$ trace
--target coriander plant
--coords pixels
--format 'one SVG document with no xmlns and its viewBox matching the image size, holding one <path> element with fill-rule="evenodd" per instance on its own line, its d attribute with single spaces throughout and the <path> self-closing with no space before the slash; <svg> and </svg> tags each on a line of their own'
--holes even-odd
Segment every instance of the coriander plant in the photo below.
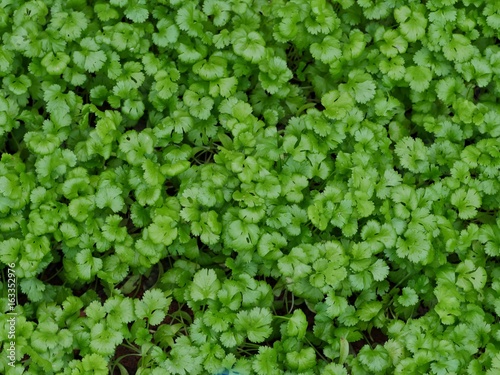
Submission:
<svg viewBox="0 0 500 375">
<path fill-rule="evenodd" d="M 0 372 L 5 374 L 280 375 L 448 374 L 491 375 L 500 373 L 500 215 L 500 2 L 484 0 L 91 0 L 0 0 L 0 195 L 1 343 Z"/>
</svg>

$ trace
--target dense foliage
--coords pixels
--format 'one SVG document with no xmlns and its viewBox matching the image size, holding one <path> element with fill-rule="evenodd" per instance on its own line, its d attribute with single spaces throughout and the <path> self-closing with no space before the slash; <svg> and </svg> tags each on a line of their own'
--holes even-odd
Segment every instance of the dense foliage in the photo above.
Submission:
<svg viewBox="0 0 500 375">
<path fill-rule="evenodd" d="M 215 374 L 227 370 L 247 375 L 311 374 L 500 374 L 500 270 L 497 260 L 500 255 L 500 2 L 488 0 L 101 0 L 0 0 L 0 260 L 3 273 L 1 313 L 9 311 L 6 278 L 8 265 L 13 265 L 17 279 L 16 360 L 12 364 L 5 354 L 0 358 L 0 372 L 8 374 Z M 0 315 L 0 335 L 4 354 L 10 345 L 8 314 Z"/>
</svg>

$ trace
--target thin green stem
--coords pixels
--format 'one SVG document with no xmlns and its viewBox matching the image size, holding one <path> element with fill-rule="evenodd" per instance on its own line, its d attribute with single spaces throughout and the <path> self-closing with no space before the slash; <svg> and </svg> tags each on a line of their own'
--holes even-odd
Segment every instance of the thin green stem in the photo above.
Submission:
<svg viewBox="0 0 500 375">
<path fill-rule="evenodd" d="M 328 362 L 327 358 L 309 341 L 306 337 L 304 337 L 305 341 L 309 344 L 309 346 L 313 348 L 320 358 L 324 360 L 326 362 Z"/>
<path fill-rule="evenodd" d="M 274 315 L 273 318 L 286 320 L 290 320 L 292 318 L 288 317 L 287 317 L 279 315 Z"/>
<path fill-rule="evenodd" d="M 295 301 L 293 292 L 291 295 L 292 296 L 291 300 L 292 298 L 292 303 L 290 309 L 287 310 L 287 311 L 290 315 L 293 310 Z"/>
<path fill-rule="evenodd" d="M 139 348 L 135 346 L 127 340 L 126 339 L 126 343 L 122 343 L 121 346 L 123 346 L 139 354 L 141 353 L 140 348 Z"/>
<path fill-rule="evenodd" d="M 313 108 L 317 105 L 316 104 L 315 102 L 310 102 L 303 105 L 303 106 L 299 108 L 296 114 L 296 116 L 300 116 L 302 113 L 308 109 Z"/>
<path fill-rule="evenodd" d="M 139 293 L 140 289 L 142 285 L 142 276 L 141 276 L 138 281 L 138 284 L 136 288 L 134 293 L 133 298 L 136 298 L 138 293 Z"/>
<path fill-rule="evenodd" d="M 121 361 L 122 360 L 127 357 L 136 356 L 140 356 L 140 354 L 132 353 L 128 353 L 130 354 L 125 354 L 117 358 L 113 363 L 113 365 L 111 369 L 111 374 L 114 374 L 114 371 L 116 367 Z"/>
</svg>

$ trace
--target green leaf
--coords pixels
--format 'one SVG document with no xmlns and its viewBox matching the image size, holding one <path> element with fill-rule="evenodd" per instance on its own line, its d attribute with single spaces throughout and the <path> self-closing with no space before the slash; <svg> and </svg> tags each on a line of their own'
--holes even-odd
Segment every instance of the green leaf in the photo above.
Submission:
<svg viewBox="0 0 500 375">
<path fill-rule="evenodd" d="M 432 71 L 426 67 L 418 66 L 411 66 L 406 68 L 405 81 L 410 84 L 411 89 L 417 92 L 422 92 L 428 89 L 432 78 Z"/>
<path fill-rule="evenodd" d="M 162 99 L 166 100 L 170 98 L 177 93 L 178 89 L 178 84 L 174 82 L 179 79 L 178 71 L 176 75 L 176 73 L 168 72 L 164 70 L 160 70 L 155 74 L 154 78 L 156 82 L 154 86 L 155 90 L 158 92 L 158 96 Z"/>
<path fill-rule="evenodd" d="M 154 326 L 159 324 L 163 321 L 165 317 L 171 302 L 171 298 L 166 298 L 165 293 L 160 290 L 155 288 L 146 291 L 140 301 L 138 300 L 135 301 L 135 313 L 138 318 L 141 319 L 145 318 L 148 319 L 149 324 Z"/>
<path fill-rule="evenodd" d="M 398 298 L 398 302 L 402 305 L 406 307 L 411 306 L 413 306 L 417 304 L 419 299 L 417 294 L 416 292 L 413 288 L 409 287 L 404 287 L 402 290 L 402 294 Z"/>
<path fill-rule="evenodd" d="M 390 359 L 389 354 L 386 349 L 382 346 L 378 345 L 372 350 L 367 344 L 359 351 L 358 356 L 359 360 L 367 370 L 372 371 L 377 373 L 381 373 L 390 367 L 391 363 Z"/>
<path fill-rule="evenodd" d="M 244 59 L 253 63 L 258 63 L 263 59 L 265 51 L 265 42 L 261 35 L 253 30 L 249 32 L 241 28 L 239 28 L 231 33 L 231 40 L 233 47 L 234 53 L 239 56 L 242 56 Z"/>
<path fill-rule="evenodd" d="M 0 242 L 0 262 L 7 264 L 16 263 L 21 250 L 22 242 L 20 239 L 15 238 L 11 238 Z"/>
<path fill-rule="evenodd" d="M 396 251 L 399 257 L 407 257 L 411 262 L 426 264 L 432 260 L 434 252 L 428 239 L 424 227 L 419 226 L 408 229 L 405 233 L 405 238 L 398 238 L 396 245 L 397 249 Z"/>
<path fill-rule="evenodd" d="M 219 56 L 213 55 L 207 60 L 202 60 L 193 65 L 193 72 L 199 75 L 203 79 L 209 81 L 216 80 L 222 78 L 226 75 L 227 60 Z"/>
<path fill-rule="evenodd" d="M 221 288 L 221 284 L 214 270 L 212 269 L 202 269 L 197 272 L 194 276 L 193 281 L 189 290 L 189 294 L 193 301 L 201 301 L 209 299 L 216 300 L 217 294 Z"/>
<path fill-rule="evenodd" d="M 145 3 L 145 2 L 140 1 L 135 3 L 129 4 L 126 8 L 124 12 L 126 17 L 135 23 L 138 24 L 145 22 L 148 18 L 149 16 L 149 12 Z"/>
<path fill-rule="evenodd" d="M 123 325 L 131 322 L 135 319 L 134 308 L 133 300 L 129 298 L 125 297 L 125 298 L 116 296 L 107 299 L 103 306 L 107 312 L 107 316 L 108 324 L 112 327 L 116 329 L 120 329 Z"/>
<path fill-rule="evenodd" d="M 14 52 L 10 51 L 7 49 L 2 45 L 1 47 L 0 45 L 0 73 L 3 75 L 10 73 L 12 67 L 12 63 L 14 58 Z"/>
<path fill-rule="evenodd" d="M 97 191 L 95 197 L 95 203 L 97 207 L 102 209 L 106 207 L 110 208 L 115 213 L 121 210 L 124 206 L 124 201 L 121 195 L 122 191 L 119 187 L 113 184 L 109 180 L 105 180 L 100 183 Z"/>
<path fill-rule="evenodd" d="M 89 354 L 91 355 L 86 355 L 82 358 L 81 363 L 81 372 L 82 374 L 86 373 L 91 372 L 96 375 L 103 375 L 107 374 L 109 370 L 107 362 L 104 357 L 98 354 Z"/>
<path fill-rule="evenodd" d="M 79 44 L 82 49 L 78 50 L 73 53 L 73 61 L 75 65 L 87 71 L 87 72 L 94 73 L 98 71 L 103 67 L 107 60 L 107 57 L 105 52 L 101 50 L 100 46 L 96 43 L 94 39 L 90 38 L 83 38 Z"/>
<path fill-rule="evenodd" d="M 90 333 L 90 347 L 92 351 L 97 352 L 105 356 L 113 354 L 116 348 L 123 340 L 123 336 L 121 332 L 115 330 L 108 326 L 104 323 L 97 323 L 92 326 Z"/>
<path fill-rule="evenodd" d="M 32 83 L 30 79 L 25 75 L 21 75 L 17 77 L 13 75 L 8 75 L 10 76 L 5 77 L 4 82 L 5 86 L 13 93 L 16 95 L 21 95 L 27 92 Z"/>
<path fill-rule="evenodd" d="M 238 81 L 236 77 L 223 77 L 210 82 L 209 94 L 213 97 L 221 96 L 222 97 L 227 98 L 233 95 L 237 89 Z"/>
<path fill-rule="evenodd" d="M 421 39 L 425 34 L 425 29 L 427 25 L 427 19 L 425 15 L 425 8 L 422 6 L 415 6 L 412 10 L 408 6 L 404 6 L 399 8 L 394 11 L 394 16 L 396 20 L 400 25 L 399 27 L 403 36 L 404 36 L 407 41 L 411 42 L 415 42 Z"/>
<path fill-rule="evenodd" d="M 97 3 L 94 7 L 94 11 L 96 12 L 97 16 L 100 20 L 105 22 L 110 20 L 117 19 L 121 16 L 120 15 L 116 9 L 110 4 L 106 3 Z"/>
<path fill-rule="evenodd" d="M 46 293 L 46 287 L 43 282 L 36 278 L 25 278 L 20 281 L 20 286 L 23 293 L 27 295 L 29 300 L 33 302 L 39 302 L 43 300 Z"/>
<path fill-rule="evenodd" d="M 286 362 L 290 369 L 294 370 L 298 372 L 305 372 L 305 371 L 313 368 L 316 364 L 316 353 L 312 347 L 302 348 L 300 351 L 292 351 L 286 353 Z"/>
<path fill-rule="evenodd" d="M 177 224 L 178 223 L 168 216 L 164 216 L 160 215 L 155 217 L 152 224 L 148 228 L 148 233 L 149 237 L 153 243 L 168 246 L 175 240 L 178 234 Z"/>
<path fill-rule="evenodd" d="M 208 245 L 214 245 L 218 242 L 222 230 L 222 226 L 218 219 L 218 215 L 215 211 L 211 210 L 212 211 L 201 213 L 200 217 L 201 221 L 198 223 L 193 223 L 191 227 L 192 229 L 192 234 L 199 235 L 202 242 Z"/>
<path fill-rule="evenodd" d="M 120 137 L 119 142 L 119 150 L 125 154 L 125 158 L 129 164 L 134 165 L 141 165 L 146 155 L 153 154 L 154 144 L 154 140 L 150 132 L 144 131 L 138 133 L 135 131 L 128 131 Z"/>
<path fill-rule="evenodd" d="M 52 15 L 50 25 L 50 27 L 58 31 L 62 38 L 67 41 L 71 41 L 76 39 L 80 37 L 82 33 L 87 27 L 89 23 L 84 13 L 78 11 L 74 11 L 67 13 L 63 11 L 59 11 Z"/>
<path fill-rule="evenodd" d="M 382 303 L 379 301 L 369 301 L 371 302 L 366 302 L 361 304 L 357 311 L 358 318 L 362 321 L 367 322 L 371 320 L 377 316 L 382 309 L 383 307 Z"/>
<path fill-rule="evenodd" d="M 293 73 L 289 69 L 285 60 L 279 57 L 275 57 L 271 59 L 265 59 L 261 62 L 259 66 L 260 72 L 258 77 L 261 82 L 262 86 L 265 90 L 271 94 L 277 94 L 281 90 L 287 90 L 284 85 L 293 77 Z"/>
<path fill-rule="evenodd" d="M 223 225 L 223 236 L 225 243 L 229 246 L 233 247 L 237 250 L 242 251 L 248 250 L 253 248 L 257 245 L 260 234 L 260 228 L 255 224 L 246 223 L 241 220 L 234 220 L 225 227 Z"/>
<path fill-rule="evenodd" d="M 477 266 L 470 260 L 468 259 L 458 265 L 456 269 L 458 276 L 457 281 L 457 285 L 464 289 L 466 291 L 474 290 L 478 292 L 482 291 L 487 281 L 487 273 L 485 269 L 481 266 Z"/>
<path fill-rule="evenodd" d="M 203 22 L 207 19 L 206 15 L 199 10 L 194 4 L 190 3 L 186 4 L 177 11 L 176 21 L 180 29 L 186 32 L 189 36 L 194 37 L 201 37 L 203 34 Z"/>
<path fill-rule="evenodd" d="M 195 92 L 190 90 L 185 90 L 183 97 L 183 101 L 189 109 L 189 113 L 193 116 L 201 120 L 205 120 L 209 118 L 214 104 L 213 98 L 201 96 Z"/>
<path fill-rule="evenodd" d="M 342 312 L 344 312 L 348 306 L 348 303 L 345 297 L 328 294 L 327 298 L 326 296 L 327 313 L 330 318 L 334 318 L 340 316 Z"/>
<path fill-rule="evenodd" d="M 127 228 L 121 225 L 122 220 L 123 220 L 121 216 L 117 215 L 111 215 L 106 218 L 106 222 L 103 226 L 103 236 L 109 241 L 123 242 L 127 235 Z"/>
<path fill-rule="evenodd" d="M 84 222 L 89 216 L 93 210 L 95 205 L 94 200 L 89 197 L 79 197 L 74 199 L 69 203 L 68 212 L 70 216 L 79 222 Z M 102 202 L 104 208 L 104 202 Z"/>
<path fill-rule="evenodd" d="M 252 367 L 258 375 L 277 375 L 283 373 L 279 369 L 278 354 L 276 349 L 266 346 L 260 346 L 253 362 Z"/>
<path fill-rule="evenodd" d="M 325 114 L 328 118 L 333 119 L 337 119 L 339 120 L 345 118 L 350 110 L 354 109 L 354 100 L 350 94 L 346 92 L 339 92 L 338 90 L 334 90 L 327 93 L 321 98 L 321 102 L 325 108 Z"/>
<path fill-rule="evenodd" d="M 477 210 L 481 205 L 481 197 L 477 191 L 471 188 L 466 190 L 465 188 L 461 188 L 454 192 L 451 197 L 451 203 L 456 207 L 457 207 L 459 212 L 458 215 L 461 219 L 470 219 L 476 216 Z"/>
<path fill-rule="evenodd" d="M 101 258 L 93 257 L 92 253 L 90 249 L 84 249 L 78 253 L 75 258 L 76 262 L 77 269 L 77 273 L 80 278 L 89 282 L 102 267 L 103 262 Z"/>
<path fill-rule="evenodd" d="M 323 373 L 326 375 L 348 375 L 347 371 L 343 365 L 341 364 L 330 363 L 323 369 Z M 341 0 L 345 2 L 352 0 Z"/>
<path fill-rule="evenodd" d="M 414 139 L 410 137 L 405 137 L 398 142 L 396 146 L 395 152 L 400 159 L 402 166 L 406 168 L 410 171 L 416 173 L 423 173 L 429 168 L 428 151 L 422 140 L 420 138 Z"/>
<path fill-rule="evenodd" d="M 301 247 L 294 247 L 289 254 L 279 259 L 278 263 L 278 267 L 282 274 L 286 277 L 291 277 L 299 279 L 306 276 L 310 273 L 312 269 L 308 262 L 311 261 Z"/>
<path fill-rule="evenodd" d="M 272 331 L 271 322 L 272 324 L 272 315 L 269 309 L 255 307 L 254 309 L 247 311 L 238 311 L 234 324 L 236 330 L 245 333 L 250 341 L 254 343 L 258 343 L 262 342 L 271 335 Z"/>
<path fill-rule="evenodd" d="M 387 30 L 383 35 L 383 41 L 380 46 L 380 50 L 386 57 L 392 58 L 398 55 L 398 54 L 402 54 L 406 51 L 408 47 L 408 43 L 402 35 L 398 31 L 394 30 Z"/>
<path fill-rule="evenodd" d="M 30 339 L 30 343 L 35 350 L 42 352 L 46 350 L 53 350 L 57 348 L 60 344 L 59 340 L 58 333 L 62 333 L 56 323 L 50 320 L 46 320 L 39 323 L 36 329 L 33 333 Z"/>
<path fill-rule="evenodd" d="M 287 335 L 296 337 L 300 340 L 304 338 L 307 330 L 308 324 L 306 316 L 301 309 L 296 309 L 293 314 L 290 318 L 286 326 L 286 331 Z"/>
<path fill-rule="evenodd" d="M 269 199 L 273 199 L 278 198 L 281 192 L 281 186 L 277 177 L 270 175 L 266 176 L 260 181 L 256 184 L 255 188 L 255 192 L 261 197 Z"/>
<path fill-rule="evenodd" d="M 331 63 L 339 59 L 342 55 L 341 45 L 339 40 L 333 36 L 327 35 L 321 43 L 315 43 L 311 44 L 310 49 L 312 56 L 316 59 L 318 59 L 324 63 L 327 64 Z"/>
<path fill-rule="evenodd" d="M 389 267 L 384 260 L 380 259 L 377 259 L 370 267 L 370 271 L 372 274 L 375 281 L 381 281 L 385 280 L 389 273 Z"/>
<path fill-rule="evenodd" d="M 443 46 L 443 51 L 445 58 L 451 61 L 463 62 L 471 59 L 475 55 L 476 51 L 475 47 L 472 46 L 470 39 L 463 35 L 454 33 L 451 38 L 451 41 Z"/>
<path fill-rule="evenodd" d="M 350 30 L 348 42 L 343 45 L 343 55 L 347 61 L 353 60 L 357 58 L 362 54 L 365 49 L 366 44 L 365 37 L 364 33 L 357 29 Z M 345 0 L 348 1 L 350 0 Z"/>
<path fill-rule="evenodd" d="M 166 47 L 170 45 L 174 45 L 177 41 L 180 34 L 178 26 L 175 24 L 174 20 L 168 17 L 164 17 L 157 22 L 156 25 L 158 32 L 152 34 L 152 39 L 155 44 L 160 47 Z"/>
<path fill-rule="evenodd" d="M 375 83 L 369 73 L 364 73 L 360 70 L 352 70 L 349 74 L 349 78 L 348 87 L 352 90 L 354 99 L 359 103 L 366 103 L 375 97 L 375 93 L 376 87 Z"/>
<path fill-rule="evenodd" d="M 184 172 L 190 167 L 191 163 L 188 161 L 179 161 L 175 163 L 163 165 L 161 168 L 161 172 L 170 177 L 176 176 Z"/>
<path fill-rule="evenodd" d="M 169 373 L 185 375 L 190 374 L 202 374 L 202 368 L 203 358 L 200 354 L 200 349 L 192 344 L 187 336 L 180 336 L 176 341 L 171 351 L 168 359 L 162 364 L 162 368 L 165 368 Z M 186 358 L 190 358 L 190 361 L 186 361 Z"/>
</svg>

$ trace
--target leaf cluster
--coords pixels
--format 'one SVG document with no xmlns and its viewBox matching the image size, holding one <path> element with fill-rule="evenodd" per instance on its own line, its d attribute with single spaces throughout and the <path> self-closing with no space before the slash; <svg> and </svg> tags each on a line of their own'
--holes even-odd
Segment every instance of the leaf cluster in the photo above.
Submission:
<svg viewBox="0 0 500 375">
<path fill-rule="evenodd" d="M 89 373 L 188 374 L 224 373 L 255 374 L 494 374 L 500 371 L 499 299 L 500 205 L 499 47 L 500 9 L 494 1 L 472 0 L 332 0 L 210 0 L 10 1 L 0 1 L 0 270 L 14 263 L 19 292 L 16 365 L 12 368 L 4 355 L 0 360 L 0 373 L 85 374 Z M 138 359 L 135 368 L 126 368 L 123 354 Z M 4 352 L 10 344 L 5 328 L 0 335 Z M 6 295 L 0 301 L 4 313 L 12 306 Z M 7 314 L 1 315 L 2 327 L 8 327 Z M 2 279 L 0 290 L 7 291 L 7 281 Z"/>
</svg>

